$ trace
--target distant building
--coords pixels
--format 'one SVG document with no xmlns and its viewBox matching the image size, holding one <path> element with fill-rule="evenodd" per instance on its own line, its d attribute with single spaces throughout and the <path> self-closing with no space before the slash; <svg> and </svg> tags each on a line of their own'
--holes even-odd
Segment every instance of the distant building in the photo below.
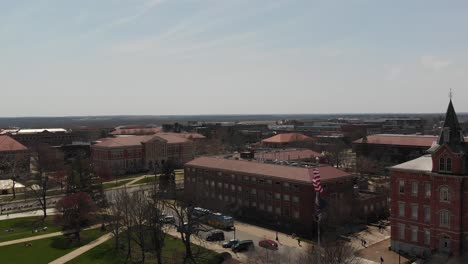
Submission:
<svg viewBox="0 0 468 264">
<path fill-rule="evenodd" d="M 309 175 L 310 168 L 302 166 L 291 166 L 219 157 L 199 157 L 185 164 L 185 196 L 198 205 L 206 208 L 238 215 L 243 218 L 276 226 L 279 224 L 289 232 L 296 232 L 309 233 L 316 228 L 315 215 L 315 193 Z M 353 208 L 359 205 L 355 201 L 354 187 L 355 177 L 343 171 L 327 165 L 320 165 L 321 183 L 326 192 L 322 195 L 327 204 L 327 225 L 337 225 L 347 222 L 352 222 L 354 214 Z"/>
<path fill-rule="evenodd" d="M 20 193 L 25 191 L 25 186 L 22 184 L 13 180 L 9 179 L 10 180 L 0 180 L 0 193 L 1 195 L 8 194 L 12 194 L 13 192 L 13 188 L 15 191 L 15 193 Z"/>
<path fill-rule="evenodd" d="M 390 166 L 408 161 L 426 154 L 428 149 L 437 141 L 437 136 L 425 135 L 413 135 L 391 134 L 378 134 L 364 137 L 353 142 L 353 149 L 357 157 L 362 157 L 387 162 Z"/>
<path fill-rule="evenodd" d="M 8 179 L 14 177 L 18 179 L 24 179 L 30 176 L 30 164 L 31 154 L 29 150 L 23 145 L 14 139 L 9 136 L 5 135 L 0 135 L 0 179 Z"/>
<path fill-rule="evenodd" d="M 154 127 L 149 128 L 145 127 L 137 128 L 127 128 L 123 127 L 125 128 L 119 128 L 109 133 L 113 136 L 124 135 L 151 135 L 162 132 L 164 130 L 160 127 L 158 127 L 152 128 Z"/>
<path fill-rule="evenodd" d="M 428 256 L 433 253 L 441 253 L 451 255 L 458 255 L 468 252 L 468 203 L 465 203 L 468 199 L 468 146 L 463 137 L 463 133 L 453 106 L 450 100 L 441 134 L 429 148 L 428 154 L 395 166 L 391 168 L 391 248 L 395 251 L 402 251 L 408 254 L 420 256 Z"/>
<path fill-rule="evenodd" d="M 277 160 L 278 161 L 296 161 L 315 162 L 317 158 L 320 160 L 320 163 L 326 163 L 324 159 L 324 155 L 320 153 L 307 149 L 292 148 L 288 149 L 277 149 L 273 149 L 259 150 L 254 152 L 254 158 L 258 160 L 271 161 Z"/>
<path fill-rule="evenodd" d="M 102 176 L 107 177 L 145 171 L 153 171 L 161 168 L 164 163 L 168 161 L 173 162 L 176 166 L 180 166 L 194 158 L 193 138 L 205 138 L 200 135 L 177 133 L 159 133 L 154 135 L 138 136 L 123 136 L 112 138 L 105 138 L 96 144 L 91 146 L 91 153 L 93 166 L 96 173 Z"/>
<path fill-rule="evenodd" d="M 29 148 L 34 148 L 41 144 L 47 144 L 53 146 L 58 146 L 63 145 L 70 144 L 74 141 L 73 134 L 69 131 L 65 129 L 61 128 L 45 128 L 41 129 L 13 129 L 3 130 L 0 134 L 8 135 L 16 140 L 25 146 Z"/>
<path fill-rule="evenodd" d="M 296 146 L 310 142 L 312 142 L 313 139 L 300 133 L 287 133 L 283 134 L 280 134 L 261 140 L 261 145 L 267 147 L 277 148 L 292 147 Z"/>
</svg>

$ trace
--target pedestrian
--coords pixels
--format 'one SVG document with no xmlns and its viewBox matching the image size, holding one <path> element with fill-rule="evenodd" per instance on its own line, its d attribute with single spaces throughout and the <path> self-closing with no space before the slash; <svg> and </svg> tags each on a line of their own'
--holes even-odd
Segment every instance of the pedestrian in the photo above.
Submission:
<svg viewBox="0 0 468 264">
<path fill-rule="evenodd" d="M 279 241 L 278 232 L 276 230 L 276 238 L 275 238 L 278 243 Z"/>
<path fill-rule="evenodd" d="M 368 241 L 364 240 L 363 239 L 364 247 L 366 247 L 367 242 Z"/>
<path fill-rule="evenodd" d="M 380 257 L 380 260 L 381 264 L 383 264 L 384 260 L 383 257 Z"/>
<path fill-rule="evenodd" d="M 298 246 L 301 247 L 301 241 L 300 237 L 297 238 L 298 244 Z"/>
</svg>

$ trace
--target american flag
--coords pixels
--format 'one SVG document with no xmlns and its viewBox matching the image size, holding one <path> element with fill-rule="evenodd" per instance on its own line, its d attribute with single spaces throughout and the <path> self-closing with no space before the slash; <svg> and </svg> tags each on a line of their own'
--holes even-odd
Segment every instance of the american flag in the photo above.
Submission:
<svg viewBox="0 0 468 264">
<path fill-rule="evenodd" d="M 313 185 L 316 192 L 321 193 L 323 192 L 323 189 L 321 185 L 320 178 L 320 173 L 318 168 L 313 168 L 311 173 L 310 169 L 309 172 L 309 176 L 311 179 Z"/>
</svg>

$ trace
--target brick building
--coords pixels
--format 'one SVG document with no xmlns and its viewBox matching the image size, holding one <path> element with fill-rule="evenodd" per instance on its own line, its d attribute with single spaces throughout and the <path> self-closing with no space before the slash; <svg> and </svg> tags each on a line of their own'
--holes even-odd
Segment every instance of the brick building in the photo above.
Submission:
<svg viewBox="0 0 468 264">
<path fill-rule="evenodd" d="M 309 143 L 313 140 L 312 138 L 307 136 L 300 133 L 286 133 L 282 134 L 278 134 L 274 136 L 261 140 L 261 145 L 265 147 L 279 148 L 290 147 L 300 146 Z"/>
<path fill-rule="evenodd" d="M 274 225 L 280 224 L 287 231 L 310 233 L 315 227 L 315 207 L 314 203 L 315 193 L 309 177 L 309 168 L 303 167 L 281 165 L 236 159 L 230 159 L 219 157 L 199 157 L 185 164 L 185 196 L 195 202 L 200 206 L 250 219 Z M 327 224 L 339 224 L 349 220 L 352 213 L 354 177 L 348 173 L 326 165 L 321 165 L 320 170 L 322 184 L 325 190 L 324 196 L 328 205 Z"/>
<path fill-rule="evenodd" d="M 23 145 L 17 141 L 10 137 L 6 135 L 0 135 L 0 179 L 9 179 L 14 177 L 18 179 L 24 179 L 30 176 L 30 164 L 31 154 L 29 150 Z"/>
<path fill-rule="evenodd" d="M 74 135 L 69 131 L 65 129 L 61 128 L 49 128 L 45 129 L 11 129 L 3 130 L 0 134 L 8 135 L 25 146 L 29 148 L 34 148 L 41 144 L 47 144 L 53 146 L 57 146 L 71 144 L 74 140 Z"/>
<path fill-rule="evenodd" d="M 464 139 L 452 102 L 450 101 L 447 111 L 442 131 L 440 135 L 428 150 L 429 154 L 391 168 L 391 246 L 394 251 L 400 250 L 413 255 L 428 255 L 435 252 L 458 255 L 468 250 L 468 198 L 468 146 Z"/>
<path fill-rule="evenodd" d="M 104 177 L 109 177 L 131 173 L 146 171 L 153 171 L 161 167 L 165 162 L 170 161 L 174 162 L 176 166 L 180 166 L 192 159 L 194 154 L 193 147 L 193 135 L 180 134 L 176 133 L 159 133 L 154 135 L 138 136 L 125 136 L 101 139 L 99 143 L 91 146 L 91 152 L 93 167 L 97 174 Z"/>
</svg>

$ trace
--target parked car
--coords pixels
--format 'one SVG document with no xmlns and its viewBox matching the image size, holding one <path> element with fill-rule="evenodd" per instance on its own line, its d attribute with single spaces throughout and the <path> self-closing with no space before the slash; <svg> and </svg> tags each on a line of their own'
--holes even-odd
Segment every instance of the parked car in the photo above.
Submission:
<svg viewBox="0 0 468 264">
<path fill-rule="evenodd" d="M 258 243 L 260 247 L 265 248 L 271 250 L 278 250 L 278 243 L 276 241 L 270 240 L 262 240 Z"/>
<path fill-rule="evenodd" d="M 230 248 L 232 247 L 239 242 L 239 239 L 232 239 L 222 244 L 223 248 Z"/>
<path fill-rule="evenodd" d="M 185 232 L 185 230 L 188 225 L 188 223 L 186 222 L 184 222 L 183 225 L 177 226 L 177 232 Z"/>
<path fill-rule="evenodd" d="M 168 215 L 169 216 L 164 216 L 163 221 L 164 223 L 169 224 L 173 224 L 175 223 L 175 219 L 174 216 Z"/>
<path fill-rule="evenodd" d="M 207 241 L 223 241 L 225 239 L 224 232 L 220 230 L 214 230 L 210 232 L 206 238 Z"/>
<path fill-rule="evenodd" d="M 232 247 L 232 251 L 234 252 L 238 252 L 247 251 L 254 248 L 254 244 L 252 240 L 244 240 L 240 241 Z"/>
</svg>

